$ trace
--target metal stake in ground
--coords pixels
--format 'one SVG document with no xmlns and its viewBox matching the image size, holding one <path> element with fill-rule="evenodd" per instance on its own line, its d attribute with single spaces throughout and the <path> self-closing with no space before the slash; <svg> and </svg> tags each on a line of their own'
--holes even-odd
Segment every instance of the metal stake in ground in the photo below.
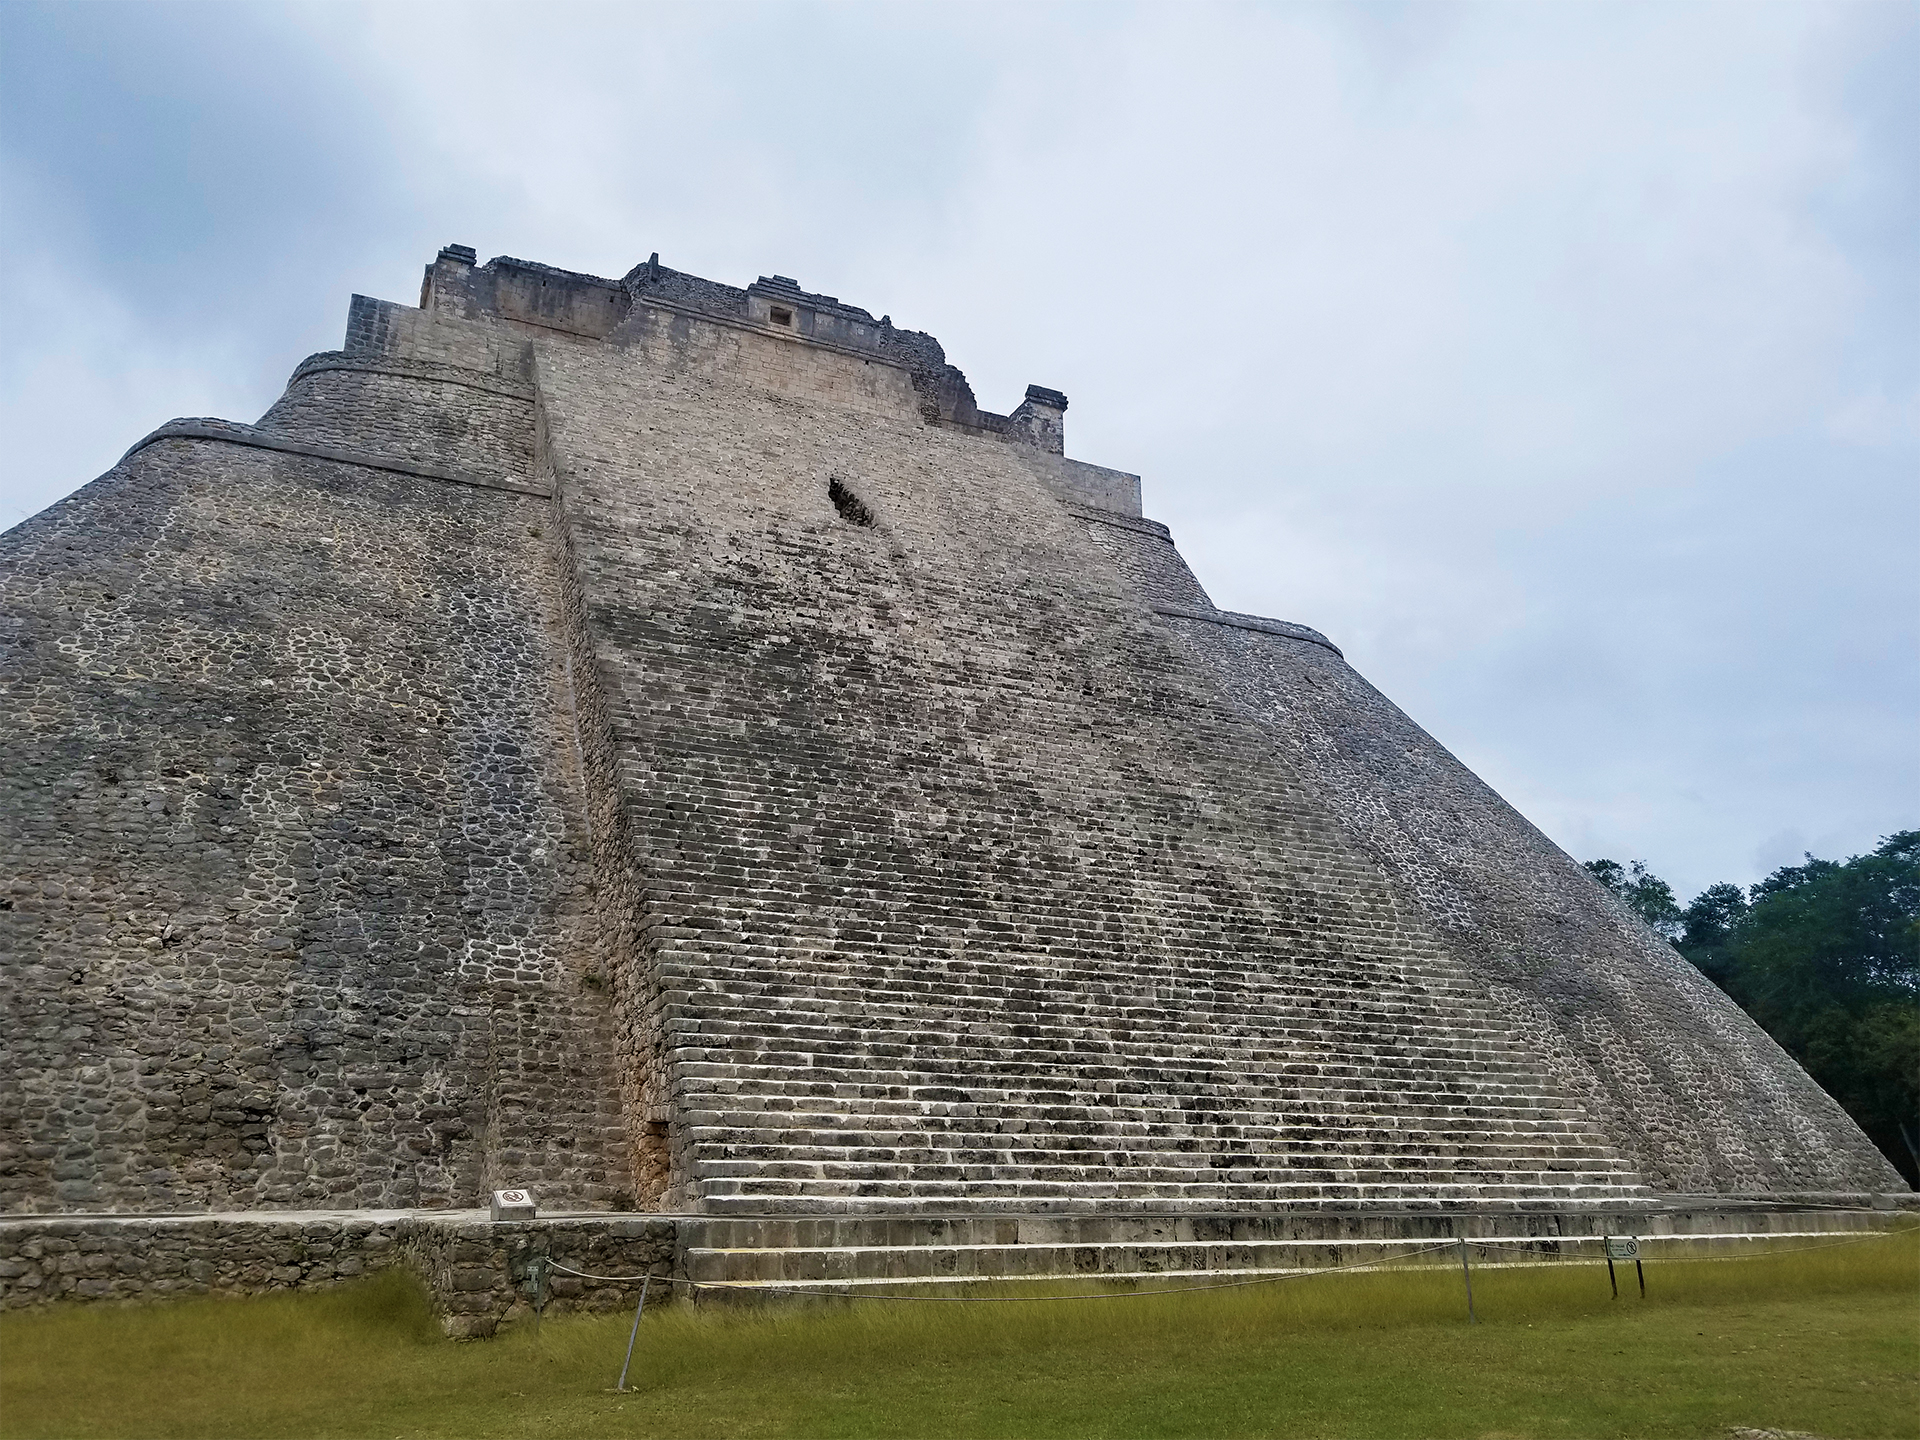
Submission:
<svg viewBox="0 0 1920 1440">
<path fill-rule="evenodd" d="M 1458 1242 L 1466 1290 L 1467 1304 L 1470 1324 L 1477 1324 L 1472 1294 L 1470 1269 L 1468 1261 L 1467 1243 L 1462 1237 Z"/>
<path fill-rule="evenodd" d="M 624 1363 L 615 1391 L 625 1392 L 626 1383 L 638 1328 L 644 1309 L 650 1277 L 650 1271 L 643 1274 L 642 1290 L 629 1340 Z"/>
<path fill-rule="evenodd" d="M 1602 1236 L 1613 1299 L 1618 1300 L 1617 1278 L 1614 1264 L 1612 1236 Z"/>
<path fill-rule="evenodd" d="M 1614 1237 L 1610 1235 L 1603 1237 L 1608 1262 L 1610 1281 L 1614 1280 L 1614 1260 L 1634 1260 L 1640 1281 L 1641 1295 L 1645 1298 L 1644 1272 L 1642 1268 L 1637 1237 Z M 1614 1281 L 1614 1298 L 1617 1298 L 1617 1281 Z"/>
</svg>

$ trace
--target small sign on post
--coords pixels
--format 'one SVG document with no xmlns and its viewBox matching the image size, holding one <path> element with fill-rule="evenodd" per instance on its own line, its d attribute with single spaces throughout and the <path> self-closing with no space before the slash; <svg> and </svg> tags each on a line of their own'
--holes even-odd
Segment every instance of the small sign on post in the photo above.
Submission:
<svg viewBox="0 0 1920 1440">
<path fill-rule="evenodd" d="M 536 1219 L 536 1208 L 532 1194 L 528 1190 L 511 1189 L 492 1191 L 490 1214 L 492 1222 L 531 1220 Z"/>
<path fill-rule="evenodd" d="M 1618 1291 L 1614 1262 L 1631 1260 L 1635 1263 L 1641 1296 L 1645 1298 L 1646 1290 L 1637 1237 L 1621 1237 L 1610 1235 L 1603 1237 L 1613 1297 L 1617 1299 Z"/>
</svg>

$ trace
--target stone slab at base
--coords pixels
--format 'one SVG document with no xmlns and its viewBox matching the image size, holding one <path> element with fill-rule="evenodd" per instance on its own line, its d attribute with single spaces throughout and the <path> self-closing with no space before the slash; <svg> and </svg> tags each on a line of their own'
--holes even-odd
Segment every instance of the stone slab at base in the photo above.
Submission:
<svg viewBox="0 0 1920 1440">
<path fill-rule="evenodd" d="M 829 1215 L 554 1215 L 527 1222 L 491 1222 L 487 1210 L 250 1212 L 182 1216 L 85 1215 L 0 1217 L 0 1310 L 71 1301 L 137 1302 L 210 1294 L 243 1295 L 330 1286 L 389 1266 L 404 1265 L 427 1285 L 447 1335 L 473 1339 L 532 1313 L 537 1298 L 549 1314 L 630 1309 L 644 1275 L 652 1279 L 650 1304 L 693 1296 L 707 1300 L 776 1299 L 791 1287 L 852 1293 L 875 1288 L 1054 1280 L 1205 1282 L 1212 1278 L 1386 1262 L 1455 1238 L 1492 1246 L 1479 1263 L 1518 1263 L 1594 1252 L 1606 1233 L 1640 1235 L 1650 1256 L 1736 1255 L 1787 1243 L 1884 1230 L 1916 1217 L 1920 1195 L 1667 1197 L 1655 1205 L 1574 1206 L 1518 1213 L 1498 1203 L 1442 1209 L 1332 1208 L 1215 1212 L 1037 1212 Z"/>
</svg>

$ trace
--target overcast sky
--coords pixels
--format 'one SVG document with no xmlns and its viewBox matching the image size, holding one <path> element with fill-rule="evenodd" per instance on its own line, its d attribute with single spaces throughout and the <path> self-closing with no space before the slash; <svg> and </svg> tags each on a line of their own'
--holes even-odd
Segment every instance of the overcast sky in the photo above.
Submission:
<svg viewBox="0 0 1920 1440">
<path fill-rule="evenodd" d="M 1010 410 L 1030 381 L 1067 391 L 1069 453 L 1144 474 L 1147 513 L 1166 522 L 1218 604 L 1321 627 L 1357 667 L 1577 857 L 1644 858 L 1686 897 L 1720 878 L 1746 883 L 1808 851 L 1838 859 L 1920 819 L 1920 8 L 1912 3 L 1731 4 L 585 5 L 6 4 L 0 8 L 0 304 L 0 524 L 13 524 L 106 469 L 133 440 L 174 415 L 257 419 L 305 353 L 339 346 L 350 293 L 415 302 L 422 265 L 447 241 L 614 277 L 644 258 L 738 285 L 775 271 L 938 336 L 988 409 Z"/>
</svg>

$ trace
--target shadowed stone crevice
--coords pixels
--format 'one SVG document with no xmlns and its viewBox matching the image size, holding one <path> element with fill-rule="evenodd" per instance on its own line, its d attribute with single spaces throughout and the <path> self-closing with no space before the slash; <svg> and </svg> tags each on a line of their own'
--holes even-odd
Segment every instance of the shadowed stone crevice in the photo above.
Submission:
<svg viewBox="0 0 1920 1440">
<path fill-rule="evenodd" d="M 836 477 L 830 480 L 828 489 L 829 497 L 836 511 L 843 520 L 864 528 L 872 528 L 876 522 L 872 513 L 868 508 L 843 481 Z"/>
</svg>

